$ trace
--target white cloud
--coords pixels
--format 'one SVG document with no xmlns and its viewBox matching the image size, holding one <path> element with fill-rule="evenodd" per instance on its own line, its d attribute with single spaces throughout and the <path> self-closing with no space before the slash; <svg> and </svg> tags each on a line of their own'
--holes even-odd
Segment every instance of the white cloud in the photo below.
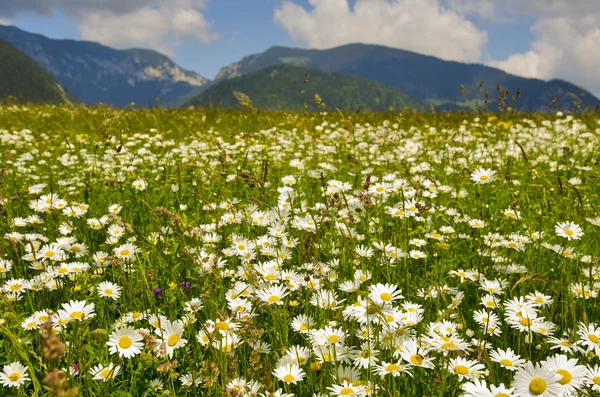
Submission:
<svg viewBox="0 0 600 397">
<path fill-rule="evenodd" d="M 313 48 L 327 48 L 355 42 L 384 45 L 436 56 L 450 60 L 477 62 L 487 41 L 487 33 L 479 29 L 462 15 L 440 4 L 439 0 L 356 0 L 353 10 L 349 5 L 347 0 L 308 0 L 312 9 L 308 10 L 289 0 L 285 0 L 279 8 L 275 10 L 274 19 L 288 31 L 292 39 Z"/>
<path fill-rule="evenodd" d="M 196 38 L 203 43 L 210 43 L 218 37 L 211 29 L 211 22 L 206 19 L 202 12 L 209 0 L 45 0 L 33 0 L 1 1 L 0 18 L 26 17 L 51 18 L 57 10 L 76 21 L 82 38 L 118 48 L 133 47 L 152 48 L 172 56 L 182 39 Z"/>
<path fill-rule="evenodd" d="M 527 52 L 512 55 L 501 61 L 493 61 L 489 63 L 511 73 L 528 77 L 535 77 L 544 79 L 561 78 L 583 86 L 595 95 L 600 97 L 600 74 L 598 74 L 598 65 L 600 65 L 600 53 L 597 48 L 600 41 L 600 11 L 595 14 L 582 17 L 569 16 L 540 17 L 532 28 L 536 36 Z"/>
<path fill-rule="evenodd" d="M 0 18 L 0 25 L 11 25 L 11 20 L 7 18 L 1 17 Z"/>
<path fill-rule="evenodd" d="M 477 14 L 484 18 L 493 20 L 497 22 L 502 21 L 510 21 L 513 17 L 526 15 L 539 17 L 546 16 L 584 16 L 590 13 L 598 12 L 599 4 L 598 0 L 504 0 L 500 1 L 496 0 L 441 0 L 452 9 L 458 12 L 466 15 Z"/>
<path fill-rule="evenodd" d="M 115 14 L 108 11 L 89 12 L 79 16 L 81 37 L 87 40 L 96 41 L 106 45 L 122 48 L 127 47 L 139 47 L 156 49 L 171 56 L 182 39 L 194 37 L 203 43 L 210 43 L 218 37 L 215 33 L 211 32 L 210 23 L 199 10 L 192 8 L 180 8 L 163 5 L 157 8 L 144 7 L 122 14 Z"/>
</svg>

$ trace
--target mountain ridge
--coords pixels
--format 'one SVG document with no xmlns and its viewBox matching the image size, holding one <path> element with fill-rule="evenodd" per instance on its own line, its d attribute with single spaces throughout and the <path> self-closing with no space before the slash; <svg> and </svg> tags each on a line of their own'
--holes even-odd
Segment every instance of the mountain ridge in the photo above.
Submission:
<svg viewBox="0 0 600 397">
<path fill-rule="evenodd" d="M 75 101 L 52 75 L 39 64 L 18 49 L 9 42 L 0 38 L 0 71 L 0 101 L 4 101 L 12 97 L 21 102 L 60 103 L 70 103 Z"/>
<path fill-rule="evenodd" d="M 196 87 L 206 84 L 209 80 L 194 72 L 181 68 L 168 57 L 156 51 L 136 48 L 124 50 L 115 49 L 95 42 L 66 39 L 52 39 L 42 35 L 28 32 L 12 26 L 0 25 L 0 37 L 4 38 L 47 70 L 71 93 L 89 105 L 101 102 L 123 107 L 134 101 L 143 105 L 152 104 L 158 96 L 163 103 L 175 103 L 180 96 L 184 95 Z"/>
<path fill-rule="evenodd" d="M 237 107 L 238 102 L 233 92 L 238 91 L 248 95 L 257 108 L 277 110 L 303 110 L 306 102 L 309 111 L 320 110 L 315 98 L 317 93 L 328 108 L 353 111 L 359 108 L 374 110 L 388 110 L 390 106 L 397 108 L 424 108 L 423 104 L 409 97 L 401 91 L 370 79 L 366 79 L 337 72 L 327 72 L 316 69 L 310 71 L 306 80 L 306 69 L 300 66 L 288 65 L 270 65 L 257 71 L 232 78 L 219 81 L 191 100 L 185 105 L 194 105 L 224 107 Z"/>
<path fill-rule="evenodd" d="M 571 108 L 572 97 L 567 94 L 571 92 L 579 95 L 584 106 L 596 106 L 600 101 L 590 93 L 564 80 L 554 79 L 547 81 L 516 76 L 487 65 L 444 60 L 433 56 L 379 45 L 353 43 L 327 49 L 305 49 L 281 46 L 273 46 L 261 53 L 249 55 L 220 69 L 213 81 L 217 83 L 222 80 L 252 72 L 273 64 L 301 62 L 304 67 L 345 73 L 372 79 L 394 87 L 419 100 L 439 106 L 452 106 L 469 99 L 475 99 L 474 93 L 480 94 L 480 102 L 484 102 L 483 96 L 487 91 L 490 99 L 497 97 L 496 83 L 509 91 L 508 100 L 512 94 L 516 96 L 518 88 L 522 95 L 513 103 L 508 102 L 507 106 L 514 105 L 525 110 L 542 110 L 549 108 L 553 98 L 548 99 L 548 94 L 554 87 L 562 96 L 552 105 L 558 108 Z M 480 92 L 476 90 L 481 81 L 485 81 Z M 461 85 L 465 87 L 468 98 L 461 92 Z"/>
</svg>

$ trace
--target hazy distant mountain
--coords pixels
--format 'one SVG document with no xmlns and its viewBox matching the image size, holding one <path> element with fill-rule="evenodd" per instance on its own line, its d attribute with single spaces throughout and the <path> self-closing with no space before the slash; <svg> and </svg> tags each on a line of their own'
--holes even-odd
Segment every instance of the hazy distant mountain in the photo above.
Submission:
<svg viewBox="0 0 600 397">
<path fill-rule="evenodd" d="M 408 107 L 422 107 L 421 103 L 410 98 L 399 90 L 373 80 L 335 72 L 326 72 L 316 69 L 310 70 L 308 83 L 304 84 L 306 68 L 292 65 L 273 65 L 248 74 L 223 80 L 210 86 L 202 93 L 191 100 L 187 105 L 195 105 L 221 107 L 236 107 L 239 103 L 232 92 L 237 91 L 242 92 L 250 97 L 255 107 L 267 109 L 302 110 L 306 101 L 309 110 L 319 110 L 314 94 L 318 93 L 327 109 L 340 109 L 352 111 L 357 109 L 386 110 L 392 105 L 397 109 Z"/>
<path fill-rule="evenodd" d="M 498 69 L 478 64 L 468 64 L 444 60 L 434 57 L 403 50 L 374 45 L 358 44 L 350 44 L 325 50 L 300 49 L 275 46 L 262 53 L 244 57 L 239 61 L 221 69 L 215 78 L 215 82 L 253 72 L 274 64 L 290 64 L 330 71 L 335 71 L 375 80 L 396 88 L 415 98 L 442 108 L 454 108 L 458 105 L 472 107 L 476 105 L 484 106 L 483 96 L 485 92 L 489 92 L 489 98 L 498 98 L 497 84 L 511 92 L 507 97 L 507 105 L 526 110 L 545 110 L 556 95 L 557 99 L 552 107 L 570 108 L 575 98 L 571 94 L 576 94 L 584 106 L 594 106 L 600 102 L 597 98 L 579 87 L 561 80 L 546 81 L 515 76 Z M 520 89 L 521 96 L 516 103 L 512 102 L 511 95 L 517 96 L 517 89 Z M 481 81 L 486 81 L 478 95 L 477 88 Z M 464 85 L 468 98 L 461 92 L 460 85 Z M 488 105 L 492 110 L 498 106 L 489 101 Z"/>
<path fill-rule="evenodd" d="M 203 85 L 209 81 L 197 73 L 182 69 L 167 57 L 155 51 L 138 49 L 118 50 L 95 43 L 84 41 L 50 39 L 42 35 L 29 33 L 15 27 L 0 25 L 0 37 L 7 40 L 46 69 L 74 96 L 86 103 L 93 104 L 100 102 L 120 106 L 134 102 L 140 106 L 153 105 L 158 96 L 163 104 L 177 103 L 181 97 L 195 88 Z"/>
<path fill-rule="evenodd" d="M 20 102 L 57 103 L 71 102 L 73 99 L 58 82 L 58 81 L 43 68 L 33 60 L 4 39 L 0 38 L 0 101 L 8 100 L 10 95 Z"/>
</svg>

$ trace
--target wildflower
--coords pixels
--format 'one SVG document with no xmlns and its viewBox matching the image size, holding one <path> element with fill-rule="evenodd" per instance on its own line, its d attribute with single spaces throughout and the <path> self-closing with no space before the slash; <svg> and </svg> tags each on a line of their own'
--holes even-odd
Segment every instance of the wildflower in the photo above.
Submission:
<svg viewBox="0 0 600 397">
<path fill-rule="evenodd" d="M 0 372 L 0 383 L 4 386 L 13 387 L 18 388 L 24 384 L 24 382 L 30 380 L 30 379 L 27 373 L 29 369 L 18 362 L 14 362 L 4 366 L 2 372 Z"/>
<path fill-rule="evenodd" d="M 515 353 L 511 348 L 507 348 L 506 351 L 500 349 L 491 351 L 490 357 L 493 361 L 499 363 L 502 367 L 511 371 L 515 371 L 521 367 L 525 364 L 525 360 L 520 359 L 520 356 L 515 354 Z"/>
<path fill-rule="evenodd" d="M 577 240 L 581 238 L 584 234 L 580 226 L 574 223 L 570 222 L 564 222 L 562 223 L 558 223 L 555 227 L 555 231 L 557 236 L 565 238 L 569 240 Z"/>
<path fill-rule="evenodd" d="M 489 183 L 497 179 L 497 174 L 495 171 L 488 169 L 480 168 L 471 173 L 471 179 L 474 183 L 479 184 L 484 184 Z"/>
<path fill-rule="evenodd" d="M 131 358 L 140 353 L 143 346 L 143 338 L 138 331 L 137 331 L 132 327 L 126 326 L 113 331 L 110 335 L 107 344 L 109 347 L 109 352 L 112 354 L 118 353 L 119 357 Z"/>
<path fill-rule="evenodd" d="M 109 282 L 103 282 L 98 284 L 97 289 L 98 295 L 101 297 L 106 297 L 115 300 L 119 298 L 121 294 L 121 287 L 116 284 Z"/>
<path fill-rule="evenodd" d="M 95 366 L 90 369 L 90 373 L 93 377 L 94 380 L 99 380 L 108 381 L 115 378 L 120 372 L 121 367 L 112 363 L 111 362 L 108 366 L 98 365 Z"/>
<path fill-rule="evenodd" d="M 562 392 L 566 395 L 578 395 L 583 386 L 587 372 L 587 368 L 582 365 L 577 365 L 579 361 L 575 358 L 570 359 L 565 355 L 557 355 L 546 359 L 545 364 L 556 371 L 556 373 L 562 377 L 558 382 L 562 387 Z"/>
<path fill-rule="evenodd" d="M 144 179 L 138 178 L 132 184 L 133 188 L 139 191 L 143 191 L 147 188 L 148 184 Z"/>
<path fill-rule="evenodd" d="M 527 362 L 524 367 L 518 369 L 514 377 L 513 386 L 517 395 L 525 397 L 549 397 L 560 396 L 562 393 L 561 384 L 557 382 L 563 378 L 555 370 L 547 365 L 538 363 L 534 365 L 532 362 Z"/>
<path fill-rule="evenodd" d="M 364 385 L 355 385 L 344 380 L 341 384 L 332 386 L 327 388 L 330 392 L 330 395 L 335 397 L 342 396 L 354 396 L 358 397 L 368 395 Z"/>
<path fill-rule="evenodd" d="M 290 383 L 294 384 L 304 379 L 305 373 L 297 364 L 288 364 L 286 365 L 280 366 L 275 369 L 273 373 L 277 378 L 286 383 Z"/>
<path fill-rule="evenodd" d="M 88 319 L 93 317 L 97 314 L 94 311 L 96 306 L 92 303 L 89 304 L 85 301 L 74 301 L 72 300 L 68 303 L 62 303 L 63 310 L 59 310 L 59 317 L 65 317 L 72 321 L 80 321 Z"/>
</svg>

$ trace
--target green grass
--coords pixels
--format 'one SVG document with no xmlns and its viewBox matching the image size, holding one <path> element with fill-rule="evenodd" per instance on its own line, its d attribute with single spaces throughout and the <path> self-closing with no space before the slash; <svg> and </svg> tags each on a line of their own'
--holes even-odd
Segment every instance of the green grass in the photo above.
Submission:
<svg viewBox="0 0 600 397">
<path fill-rule="evenodd" d="M 348 375 L 356 387 L 366 386 L 377 396 L 460 396 L 460 386 L 473 380 L 456 375 L 456 360 L 461 357 L 483 364 L 477 374 L 489 384 L 510 386 L 520 376 L 491 360 L 492 351 L 510 348 L 526 362 L 540 363 L 560 353 L 550 336 L 579 344 L 581 350 L 566 354 L 585 366 L 571 372 L 592 370 L 599 360 L 578 332 L 583 325 L 600 323 L 597 288 L 600 229 L 590 221 L 600 216 L 599 115 L 591 112 L 575 116 L 534 114 L 340 113 L 91 108 L 63 106 L 0 106 L 1 203 L 0 282 L 0 366 L 18 362 L 27 367 L 29 379 L 18 388 L 0 388 L 0 395 L 41 396 L 68 390 L 81 396 L 235 396 L 226 386 L 237 377 L 258 383 L 262 394 L 279 390 L 299 396 L 326 395 Z M 109 336 L 126 324 L 144 335 L 142 351 L 128 359 L 109 352 Z M 311 355 L 299 364 L 305 378 L 292 385 L 278 378 L 274 372 L 292 345 L 307 348 Z M 324 360 L 314 339 L 294 329 L 293 320 L 301 315 L 313 318 L 312 330 L 338 330 L 344 337 L 332 347 L 321 348 L 334 361 Z M 421 368 L 393 353 L 411 339 L 421 342 L 425 358 L 433 358 L 433 368 Z M 58 322 L 59 311 L 72 300 L 94 305 L 95 316 Z M 537 291 L 554 301 L 543 307 L 527 305 L 520 317 L 510 316 L 509 304 Z M 168 322 L 185 324 L 178 338 L 188 341 L 167 356 L 156 340 L 170 341 Z M 36 321 L 32 330 L 21 325 L 40 309 L 54 317 L 55 337 L 40 333 L 43 321 Z M 573 241 L 555 234 L 556 224 L 569 221 L 581 227 L 583 235 Z M 378 362 L 363 367 L 352 366 L 367 341 L 378 354 Z M 260 297 L 259 290 L 276 285 L 291 287 L 276 305 Z M 109 381 L 93 380 L 91 368 L 112 363 L 121 371 Z M 395 285 L 403 296 L 385 304 L 386 295 L 369 293 L 378 283 Z M 362 301 L 372 325 L 368 339 L 358 318 L 347 314 Z M 480 300 L 490 293 L 483 280 L 498 280 L 494 309 L 484 307 Z M 98 295 L 99 283 L 110 282 L 122 288 L 117 300 Z M 470 177 L 478 169 L 494 170 L 496 178 L 489 183 L 475 184 Z M 406 371 L 397 376 L 376 374 L 380 363 L 396 363 Z M 357 272 L 370 272 L 370 279 L 357 283 L 354 293 L 339 289 L 342 283 L 355 280 Z M 336 295 L 336 308 L 311 303 L 317 292 Z M 476 311 L 499 317 L 493 327 L 482 326 L 473 318 Z M 40 259 L 54 242 L 63 245 L 64 257 Z M 62 384 L 48 374 L 53 368 L 69 372 Z M 585 300 L 573 290 L 574 282 L 595 296 Z M 16 281 L 33 283 L 34 288 L 12 293 Z M 195 314 L 184 309 L 195 298 L 203 305 Z M 531 316 L 531 327 L 517 328 L 522 317 Z M 182 375 L 194 376 L 198 383 L 185 386 Z M 576 390 L 592 391 L 574 376 Z M 265 354 L 256 349 L 258 341 L 270 347 Z M 227 305 L 232 294 L 247 298 Z M 269 241 L 263 250 L 246 248 Z M 153 321 L 164 315 L 162 331 Z M 153 379 L 160 383 L 161 390 L 151 390 Z M 136 181 L 145 181 L 146 189 L 138 190 Z M 140 312 L 144 318 L 134 321 L 131 314 Z M 508 210 L 518 211 L 518 217 L 506 216 Z M 414 318 L 410 306 L 423 312 Z M 229 344 L 235 337 L 232 350 L 219 348 Z M 121 237 L 110 242 L 116 228 Z M 547 386 L 557 389 L 556 377 Z"/>
</svg>

